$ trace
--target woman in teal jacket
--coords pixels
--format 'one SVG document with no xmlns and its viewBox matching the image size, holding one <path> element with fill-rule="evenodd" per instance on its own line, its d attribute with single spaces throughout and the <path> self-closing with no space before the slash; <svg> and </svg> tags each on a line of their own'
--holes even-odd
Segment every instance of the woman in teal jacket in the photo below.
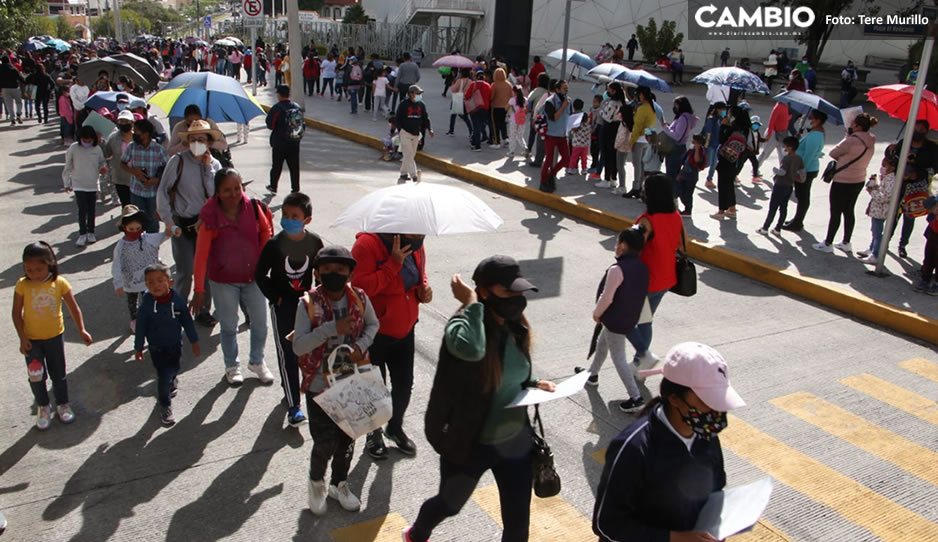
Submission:
<svg viewBox="0 0 938 542">
<path fill-rule="evenodd" d="M 788 222 L 783 225 L 783 229 L 796 232 L 803 230 L 803 222 L 810 204 L 810 194 L 812 182 L 819 174 L 819 161 L 823 153 L 825 134 L 823 126 L 827 119 L 827 115 L 819 110 L 813 110 L 807 115 L 812 130 L 800 140 L 797 152 L 804 162 L 807 175 L 804 183 L 795 183 L 795 192 L 797 199 L 797 206 L 795 216 Z"/>
</svg>

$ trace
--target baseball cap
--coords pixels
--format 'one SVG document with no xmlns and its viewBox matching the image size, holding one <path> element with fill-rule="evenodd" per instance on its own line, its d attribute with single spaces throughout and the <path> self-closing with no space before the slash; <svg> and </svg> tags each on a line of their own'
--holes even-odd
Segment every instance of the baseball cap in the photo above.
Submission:
<svg viewBox="0 0 938 542">
<path fill-rule="evenodd" d="M 730 384 L 727 364 L 722 355 L 710 346 L 695 342 L 684 342 L 673 347 L 667 354 L 662 367 L 639 372 L 639 376 L 644 377 L 660 374 L 670 381 L 689 388 L 709 407 L 717 411 L 724 412 L 745 406 L 745 402 Z"/>
<path fill-rule="evenodd" d="M 422 88 L 415 84 L 409 87 L 408 92 L 408 93 L 413 92 L 414 92 L 418 94 L 422 94 L 424 92 Z"/>
<path fill-rule="evenodd" d="M 341 246 L 334 245 L 322 248 L 318 252 L 313 263 L 314 267 L 327 263 L 339 263 L 348 265 L 352 270 L 356 266 L 357 262 L 351 254 L 349 250 Z"/>
<path fill-rule="evenodd" d="M 519 264 L 513 257 L 501 255 L 493 255 L 481 261 L 477 266 L 472 277 L 473 281 L 480 286 L 488 286 L 499 284 L 514 292 L 522 292 L 530 290 L 539 291 L 530 281 L 521 276 Z"/>
<path fill-rule="evenodd" d="M 128 120 L 132 123 L 135 119 L 134 114 L 131 110 L 124 110 L 119 113 L 117 119 L 118 121 L 123 120 Z"/>
<path fill-rule="evenodd" d="M 128 108 L 131 109 L 144 108 L 148 108 L 148 104 L 142 99 L 138 98 L 133 98 L 129 103 Z"/>
</svg>

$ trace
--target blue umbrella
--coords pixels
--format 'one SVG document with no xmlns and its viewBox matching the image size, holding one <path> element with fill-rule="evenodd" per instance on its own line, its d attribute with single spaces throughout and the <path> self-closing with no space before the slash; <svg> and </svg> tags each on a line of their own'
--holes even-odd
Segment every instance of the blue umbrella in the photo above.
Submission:
<svg viewBox="0 0 938 542">
<path fill-rule="evenodd" d="M 113 110 L 117 110 L 117 99 L 120 94 L 129 102 L 130 96 L 128 93 L 120 91 L 99 91 L 91 95 L 84 103 L 85 106 L 94 110 L 98 110 L 103 107 Z"/>
<path fill-rule="evenodd" d="M 23 49 L 30 52 L 40 50 L 46 48 L 45 44 L 41 42 L 33 40 L 30 40 L 23 44 Z"/>
<path fill-rule="evenodd" d="M 824 113 L 828 116 L 828 120 L 837 125 L 844 125 L 844 122 L 841 111 L 837 106 L 815 94 L 796 90 L 784 91 L 772 98 L 781 103 L 787 104 L 789 108 L 801 114 L 807 114 L 812 110 L 818 110 Z"/>
<path fill-rule="evenodd" d="M 46 42 L 46 46 L 52 47 L 61 52 L 71 50 L 71 45 L 64 41 L 60 39 L 51 39 Z"/>
<path fill-rule="evenodd" d="M 191 103 L 200 107 L 204 117 L 217 123 L 230 122 L 245 124 L 252 118 L 264 114 L 263 109 L 244 89 L 239 82 L 232 78 L 209 72 L 186 72 L 175 77 L 164 87 L 147 101 L 163 110 L 170 117 L 184 117 L 184 108 Z"/>
<path fill-rule="evenodd" d="M 644 86 L 657 91 L 669 93 L 672 91 L 668 84 L 660 78 L 644 70 L 629 69 L 624 66 L 612 63 L 603 63 L 590 70 L 588 74 L 598 78 L 603 81 L 607 78 L 620 81 L 632 86 Z"/>
<path fill-rule="evenodd" d="M 697 83 L 722 85 L 749 92 L 760 92 L 766 94 L 771 92 L 768 86 L 764 83 L 760 77 L 753 73 L 736 67 L 716 67 L 705 71 L 693 78 L 691 81 Z"/>
<path fill-rule="evenodd" d="M 588 70 L 597 66 L 597 63 L 587 55 L 574 49 L 567 48 L 567 61 Z M 563 59 L 563 48 L 551 52 L 545 56 L 562 61 Z"/>
</svg>

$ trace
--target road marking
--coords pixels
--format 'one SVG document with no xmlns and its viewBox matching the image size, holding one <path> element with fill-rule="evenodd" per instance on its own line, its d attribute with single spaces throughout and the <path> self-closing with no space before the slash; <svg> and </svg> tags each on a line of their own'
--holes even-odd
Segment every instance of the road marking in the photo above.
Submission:
<svg viewBox="0 0 938 542">
<path fill-rule="evenodd" d="M 872 397 L 931 423 L 938 425 L 938 402 L 926 398 L 874 376 L 865 373 L 841 379 L 840 383 Z"/>
<path fill-rule="evenodd" d="M 403 517 L 396 513 L 391 513 L 384 516 L 331 531 L 329 536 L 336 542 L 399 542 L 401 538 L 401 531 L 410 524 Z"/>
<path fill-rule="evenodd" d="M 605 466 L 605 456 L 608 448 L 604 448 L 597 450 L 589 455 L 601 465 Z"/>
<path fill-rule="evenodd" d="M 938 485 L 938 454 L 928 449 L 878 426 L 809 393 L 801 392 L 770 400 L 770 403 L 803 420 L 873 455 L 891 463 L 933 485 Z"/>
<path fill-rule="evenodd" d="M 554 542 L 558 540 L 585 541 L 591 541 L 597 538 L 592 531 L 591 521 L 559 496 L 543 499 L 537 498 L 532 493 L 529 542 Z M 502 528 L 501 514 L 497 487 L 495 484 L 479 488 L 473 493 L 473 500 L 485 511 L 488 516 Z"/>
<path fill-rule="evenodd" d="M 728 428 L 720 434 L 721 442 L 725 448 L 756 466 L 780 482 L 812 499 L 829 507 L 846 519 L 864 528 L 885 541 L 938 540 L 938 525 L 912 512 L 844 475 L 764 433 L 735 416 L 731 416 Z"/>
<path fill-rule="evenodd" d="M 918 375 L 936 382 L 938 382 L 938 364 L 923 358 L 914 358 L 898 364 L 900 367 Z"/>
</svg>

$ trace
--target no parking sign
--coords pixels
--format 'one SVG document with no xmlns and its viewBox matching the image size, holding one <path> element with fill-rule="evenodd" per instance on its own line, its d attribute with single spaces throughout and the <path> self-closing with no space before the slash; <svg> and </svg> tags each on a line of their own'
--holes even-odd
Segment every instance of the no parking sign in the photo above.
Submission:
<svg viewBox="0 0 938 542">
<path fill-rule="evenodd" d="M 263 26 L 263 4 L 262 0 L 243 0 L 242 9 L 243 18 L 245 26 Z"/>
</svg>

